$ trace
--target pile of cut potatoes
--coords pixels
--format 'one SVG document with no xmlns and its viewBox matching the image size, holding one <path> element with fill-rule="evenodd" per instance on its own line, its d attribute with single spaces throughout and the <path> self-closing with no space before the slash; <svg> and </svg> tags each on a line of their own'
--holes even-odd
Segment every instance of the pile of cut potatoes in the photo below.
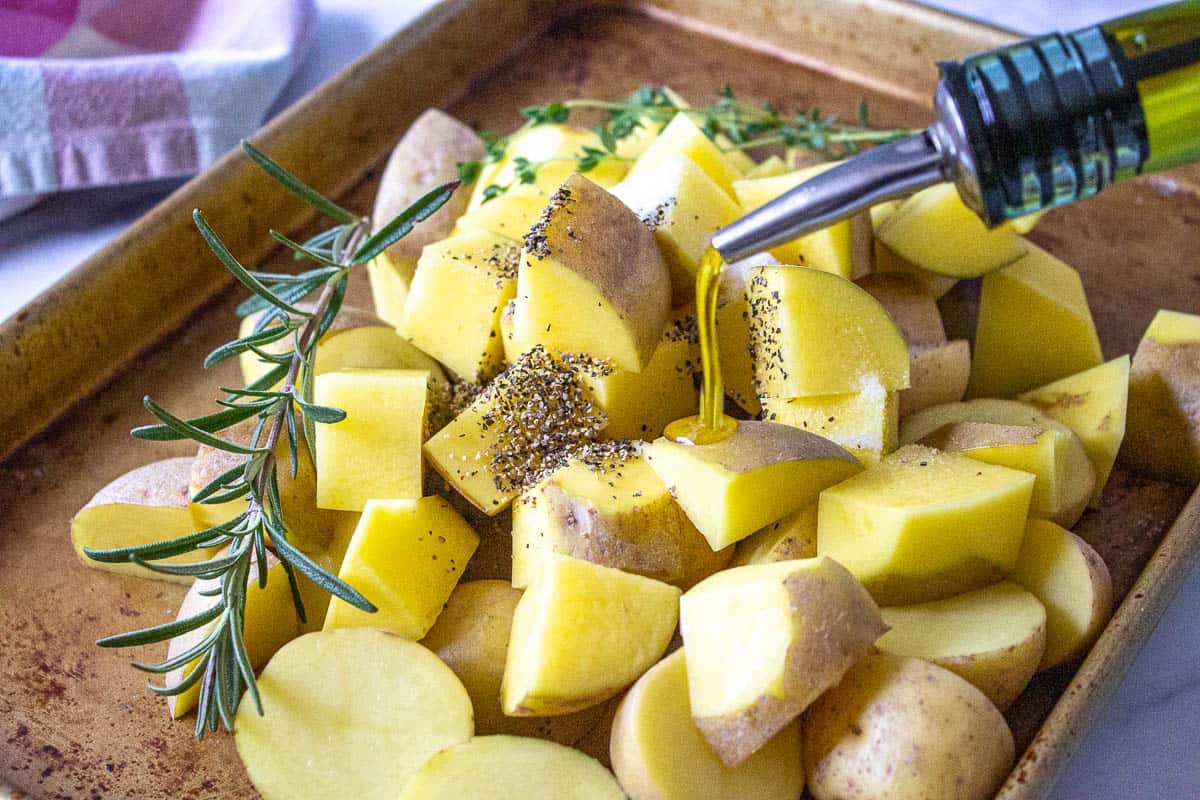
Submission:
<svg viewBox="0 0 1200 800">
<path fill-rule="evenodd" d="M 369 265 L 375 310 L 347 309 L 316 348 L 315 402 L 346 410 L 344 422 L 316 425 L 315 464 L 302 446 L 296 474 L 280 469 L 280 494 L 292 542 L 379 607 L 367 615 L 300 578 L 307 619 L 298 620 L 281 564 L 269 559 L 265 586 L 248 589 L 244 634 L 266 713 L 241 703 L 234 739 L 255 788 L 270 798 L 791 798 L 988 798 L 1014 764 L 1014 740 L 1002 714 L 1037 672 L 1079 660 L 1111 615 L 1112 585 L 1103 559 L 1070 529 L 1102 495 L 1116 458 L 1148 475 L 1192 484 L 1200 480 L 1200 315 L 1161 310 L 1135 354 L 1105 361 L 1078 273 L 1024 237 L 1031 220 L 986 229 L 946 184 L 727 266 L 716 330 L 734 434 L 714 444 L 691 445 L 662 437 L 666 424 L 696 412 L 699 365 L 693 279 L 711 233 L 829 165 L 788 166 L 793 154 L 759 162 L 717 145 L 682 113 L 667 124 L 647 124 L 586 175 L 564 157 L 600 143 L 594 133 L 557 124 L 529 128 L 435 215 Z M 239 514 L 243 503 L 195 504 L 189 497 L 240 457 L 202 446 L 195 457 L 148 464 L 107 485 L 72 521 L 75 547 L 123 547 L 189 533 Z M 431 109 L 401 139 L 383 175 L 374 218 L 385 220 L 484 148 L 471 129 Z M 983 276 L 974 342 L 947 339 L 936 301 L 960 279 Z M 516 157 L 546 162 L 536 179 L 485 202 L 483 186 L 512 182 Z M 200 581 L 184 597 L 181 618 L 214 602 Z M 195 708 L 196 690 L 169 699 L 173 718 Z M 84 562 L 93 567 L 164 579 L 137 566 Z M 252 353 L 240 365 L 249 381 L 265 368 Z M 174 655 L 203 639 L 204 629 L 170 644 Z M 251 437 L 245 424 L 224 434 L 234 441 Z"/>
</svg>

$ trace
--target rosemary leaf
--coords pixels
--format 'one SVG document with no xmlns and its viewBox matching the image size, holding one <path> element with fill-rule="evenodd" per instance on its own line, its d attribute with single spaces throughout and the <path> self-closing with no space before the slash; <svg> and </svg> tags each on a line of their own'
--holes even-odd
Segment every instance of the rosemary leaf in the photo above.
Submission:
<svg viewBox="0 0 1200 800">
<path fill-rule="evenodd" d="M 285 235 L 273 229 L 268 232 L 272 238 L 284 245 L 293 251 L 295 255 L 301 258 L 307 258 L 318 263 L 337 268 L 341 266 L 337 262 L 315 251 L 308 249 L 302 244 L 296 242 Z"/>
<path fill-rule="evenodd" d="M 223 610 L 219 604 L 190 617 L 135 631 L 105 637 L 95 642 L 98 646 L 108 648 L 135 646 L 164 641 L 196 629 L 220 616 Z"/>
<path fill-rule="evenodd" d="M 351 258 L 352 263 L 359 264 L 369 261 L 389 246 L 405 236 L 412 230 L 415 224 L 428 218 L 447 202 L 461 181 L 452 181 L 443 184 L 426 193 L 380 229 L 359 246 Z"/>
<path fill-rule="evenodd" d="M 202 679 L 206 671 L 211 658 L 211 650 L 204 653 L 197 665 L 177 684 L 159 687 L 153 684 L 146 684 L 149 690 L 160 696 L 171 696 L 180 694 L 189 689 Z M 221 630 L 214 631 L 219 634 Z"/>
<path fill-rule="evenodd" d="M 287 326 L 275 326 L 229 342 L 222 345 L 210 352 L 203 362 L 203 366 L 207 369 L 231 357 L 236 356 L 251 349 L 274 342 L 290 334 L 292 329 Z"/>
<path fill-rule="evenodd" d="M 227 269 L 249 290 L 271 304 L 299 317 L 305 317 L 306 315 L 272 292 L 246 269 L 227 248 L 204 218 L 202 212 L 196 208 L 193 212 L 194 222 L 208 246 Z"/>
<path fill-rule="evenodd" d="M 367 613 L 375 613 L 378 609 L 355 589 L 327 572 L 288 542 L 285 538 L 277 538 L 273 537 L 272 541 L 281 556 L 281 560 L 285 560 L 320 587 L 342 600 Z"/>
<path fill-rule="evenodd" d="M 346 412 L 338 408 L 308 403 L 296 397 L 296 401 L 306 417 L 311 417 L 314 422 L 318 423 L 331 424 L 340 422 L 346 418 Z"/>
<path fill-rule="evenodd" d="M 84 548 L 83 552 L 90 559 L 103 563 L 127 563 L 135 557 L 148 560 L 166 558 L 196 549 L 202 542 L 228 534 L 227 523 L 171 539 L 132 547 L 105 549 Z"/>
<path fill-rule="evenodd" d="M 242 406 L 187 420 L 186 424 L 201 431 L 212 433 L 226 429 L 255 415 L 258 409 Z M 193 438 L 190 434 L 181 432 L 177 427 L 165 424 L 155 424 L 136 427 L 129 432 L 136 438 L 149 441 L 170 441 Z"/>
<path fill-rule="evenodd" d="M 222 633 L 219 626 L 215 626 L 209 633 L 192 647 L 176 655 L 158 663 L 150 664 L 135 662 L 131 664 L 135 669 L 152 674 L 164 674 L 178 668 L 186 665 L 212 647 L 216 640 Z"/>
<path fill-rule="evenodd" d="M 228 441 L 216 436 L 200 427 L 176 417 L 158 405 L 147 394 L 142 401 L 145 407 L 168 427 L 180 434 L 181 438 L 192 439 L 202 444 L 206 444 L 212 447 L 229 452 L 247 455 L 251 455 L 259 451 L 253 448 L 248 448 Z M 241 418 L 244 419 L 254 415 L 250 413 Z M 137 431 L 142 429 L 133 429 L 135 437 Z M 211 417 L 227 412 L 218 412 Z"/>
<path fill-rule="evenodd" d="M 359 218 L 351 212 L 339 206 L 304 183 L 255 147 L 247 140 L 242 140 L 241 145 L 243 152 L 256 164 L 285 188 L 317 210 L 343 223 L 349 224 L 357 222 Z"/>
</svg>

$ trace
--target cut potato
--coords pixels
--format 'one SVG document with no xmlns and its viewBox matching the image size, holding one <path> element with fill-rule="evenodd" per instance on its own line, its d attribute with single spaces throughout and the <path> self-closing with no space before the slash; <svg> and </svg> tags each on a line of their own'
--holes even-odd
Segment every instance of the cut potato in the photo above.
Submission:
<svg viewBox="0 0 1200 800">
<path fill-rule="evenodd" d="M 553 196 L 526 238 L 517 283 L 518 298 L 513 319 L 514 336 L 521 341 L 540 344 L 564 352 L 582 352 L 594 357 L 610 359 L 616 368 L 638 372 L 648 363 L 663 334 L 670 309 L 670 277 L 652 234 L 622 202 L 579 173 L 573 174 Z"/>
<path fill-rule="evenodd" d="M 484 145 L 472 129 L 439 109 L 429 109 L 416 118 L 395 147 L 381 176 L 372 218 L 377 227 L 385 225 L 438 184 L 458 179 L 457 163 L 483 159 Z M 367 266 L 377 314 L 392 325 L 398 324 L 410 281 L 423 247 L 448 235 L 456 219 L 468 206 L 470 191 L 465 186 L 456 191 L 438 211 L 415 227 L 408 235 L 389 246 L 380 257 Z M 392 366 L 372 364 L 355 366 Z"/>
<path fill-rule="evenodd" d="M 1161 310 L 1157 314 L 1138 346 L 1131 366 L 1126 444 L 1122 456 L 1129 466 L 1151 476 L 1193 485 L 1200 481 L 1200 315 Z"/>
<path fill-rule="evenodd" d="M 676 304 L 683 304 L 695 298 L 695 277 L 702 256 L 713 233 L 741 216 L 740 208 L 719 185 L 688 157 L 681 155 L 666 159 L 631 176 L 612 188 L 612 194 L 628 206 L 653 233 L 670 271 L 673 297 Z"/>
<path fill-rule="evenodd" d="M 363 611 L 335 597 L 331 600 L 324 624 L 326 630 L 347 627 L 373 627 L 386 629 L 412 640 L 421 639 L 433 625 L 479 543 L 478 536 L 447 502 L 439 497 L 427 497 L 417 500 L 368 500 L 338 573 L 339 579 L 360 592 L 378 609 L 373 613 Z"/>
<path fill-rule="evenodd" d="M 769 251 L 784 264 L 810 267 L 849 279 L 854 273 L 851 220 L 845 220 L 773 248 Z M 734 191 L 745 213 L 755 210 L 831 167 L 836 166 L 838 161 L 811 165 L 792 172 L 773 177 L 739 180 L 734 183 Z"/>
<path fill-rule="evenodd" d="M 1018 562 L 1011 578 L 1034 594 L 1045 606 L 1047 617 L 1046 645 L 1038 670 L 1048 669 L 1081 657 L 1098 637 L 1111 615 L 1113 600 L 1111 577 L 1103 560 L 1095 550 L 1078 536 L 1049 521 L 1032 519 L 1028 523 Z"/>
<path fill-rule="evenodd" d="M 864 289 L 881 304 L 895 323 L 909 346 L 926 346 L 943 344 L 947 341 L 942 319 L 934 295 L 923 287 L 914 276 L 895 273 L 875 273 L 856 280 L 857 285 Z"/>
<path fill-rule="evenodd" d="M 870 650 L 875 640 L 886 630 L 877 607 L 863 587 L 844 567 L 827 557 L 741 567 L 721 572 L 698 584 L 680 599 L 680 627 L 686 655 L 690 703 L 694 721 L 723 764 L 730 768 L 742 763 L 803 712 L 820 694 L 838 682 L 847 669 Z"/>
<path fill-rule="evenodd" d="M 505 735 L 477 737 L 441 751 L 422 766 L 403 788 L 398 800 L 447 800 L 451 798 L 487 798 L 491 800 L 624 800 L 625 796 L 613 775 L 595 760 L 574 749 L 543 740 Z"/>
<path fill-rule="evenodd" d="M 454 589 L 436 622 L 420 643 L 430 649 L 455 672 L 468 692 L 474 709 L 476 735 L 507 734 L 542 738 L 566 745 L 574 745 L 586 736 L 600 721 L 607 709 L 603 704 L 562 716 L 521 718 L 504 715 L 501 708 L 500 695 L 514 613 L 523 592 L 503 580 L 481 580 L 461 583 Z"/>
<path fill-rule="evenodd" d="M 688 157 L 731 197 L 733 196 L 733 182 L 742 178 L 742 172 L 698 126 L 685 114 L 679 113 L 674 116 L 657 137 L 630 168 L 628 177 L 633 178 L 663 162 L 680 155 Z"/>
<path fill-rule="evenodd" d="M 818 270 L 783 267 L 761 267 L 752 271 L 747 290 L 750 307 L 750 340 L 759 397 L 782 397 L 787 398 L 854 393 L 877 383 L 890 392 L 908 387 L 910 378 L 908 350 L 902 335 L 883 307 L 871 295 L 848 280 Z"/>
<path fill-rule="evenodd" d="M 516 495 L 534 481 L 545 468 L 561 464 L 562 454 L 593 440 L 604 427 L 607 419 L 598 411 L 581 375 L 602 375 L 608 368 L 589 359 L 571 355 L 554 355 L 538 345 L 523 355 L 488 385 L 469 406 L 424 444 L 424 455 L 451 486 L 477 508 L 491 516 L 505 510 Z"/>
<path fill-rule="evenodd" d="M 899 393 L 899 417 L 903 419 L 915 412 L 931 406 L 960 401 L 966 393 L 970 374 L 970 348 L 967 340 L 955 340 L 943 344 L 913 347 L 909 347 L 911 386 Z"/>
<path fill-rule="evenodd" d="M 393 800 L 419 768 L 437 752 L 470 739 L 473 732 L 471 699 L 454 673 L 425 647 L 380 629 L 354 628 L 310 633 L 279 649 L 257 680 L 264 713 L 260 716 L 251 697 L 244 697 L 236 713 L 234 742 L 252 783 L 265 800 L 311 800 L 344 797 L 360 800 Z"/>
<path fill-rule="evenodd" d="M 1034 407 L 1067 426 L 1079 437 L 1096 472 L 1096 483 L 1091 502 L 1098 504 L 1125 435 L 1131 359 L 1126 355 L 1018 396 L 1018 400 Z"/>
<path fill-rule="evenodd" d="M 788 399 L 767 397 L 761 399 L 764 419 L 815 433 L 843 447 L 866 465 L 875 463 L 885 454 L 895 449 L 898 435 L 898 393 L 886 390 L 869 376 L 862 391 L 856 393 L 805 397 Z"/>
<path fill-rule="evenodd" d="M 777 259 L 767 253 L 760 253 L 727 265 L 722 273 L 718 288 L 716 336 L 718 347 L 718 356 L 726 395 L 752 418 L 757 418 L 761 411 L 755 380 L 755 367 L 750 348 L 750 308 L 746 292 L 746 285 L 752 272 L 756 267 L 777 265 Z"/>
<path fill-rule="evenodd" d="M 772 155 L 758 163 L 750 170 L 745 173 L 745 179 L 753 179 L 773 177 L 783 174 L 788 171 L 788 164 L 779 155 Z"/>
<path fill-rule="evenodd" d="M 877 601 L 886 605 L 901 605 L 943 598 L 992 583 L 1008 574 L 1016 566 L 1035 478 L 1030 474 L 911 444 L 884 458 L 880 463 L 820 494 L 818 517 L 818 553 L 837 560 L 866 585 Z"/>
<path fill-rule="evenodd" d="M 371 498 L 418 498 L 422 496 L 423 464 L 421 456 L 426 424 L 429 373 L 421 370 L 389 370 L 350 369 L 317 376 L 314 383 L 314 399 L 317 404 L 342 409 L 347 416 L 341 421 L 316 425 L 317 506 L 327 509 L 362 511 Z"/>
<path fill-rule="evenodd" d="M 805 764 L 809 790 L 816 800 L 832 800 L 851 797 L 863 800 L 987 800 L 993 797 L 1014 763 L 1015 751 L 1014 739 L 1003 717 L 980 690 L 948 670 L 920 659 L 881 654 L 865 657 L 849 671 L 840 684 L 819 698 L 806 715 L 803 727 Z"/>
<path fill-rule="evenodd" d="M 325 548 L 311 550 L 305 553 L 323 569 L 330 574 L 337 575 L 340 570 L 354 532 L 361 517 L 360 512 L 331 512 L 337 515 L 332 537 Z M 299 591 L 305 611 L 305 619 L 300 622 L 300 635 L 323 629 L 331 598 L 331 593 L 303 574 L 297 572 L 296 577 Z"/>
<path fill-rule="evenodd" d="M 796 800 L 803 790 L 804 782 L 798 721 L 785 726 L 752 755 L 733 768 L 723 765 L 693 721 L 688 693 L 688 676 L 684 652 L 681 648 L 647 671 L 622 699 L 612 731 L 611 750 L 613 769 L 630 800 L 727 800 L 732 797 L 759 800 Z"/>
<path fill-rule="evenodd" d="M 535 579 L 548 552 L 560 553 L 687 588 L 724 566 L 732 555 L 731 547 L 714 553 L 633 442 L 616 442 L 575 459 L 546 477 L 516 500 L 513 507 L 512 543 L 513 553 L 512 585 L 522 589 Z"/>
<path fill-rule="evenodd" d="M 822 489 L 842 481 L 862 468 L 858 461 L 841 447 L 819 436 L 788 426 L 767 422 L 739 421 L 734 435 L 713 444 L 693 445 L 660 438 L 648 447 L 646 458 L 713 550 L 721 550 L 812 501 Z"/>
<path fill-rule="evenodd" d="M 539 164 L 533 183 L 527 185 L 548 198 L 578 167 L 576 159 L 588 147 L 604 153 L 603 143 L 595 132 L 560 124 L 541 124 L 519 131 L 509 138 L 503 158 L 483 169 L 471 197 L 470 209 L 484 207 L 495 201 L 484 196 L 489 185 L 509 186 L 513 184 L 521 185 L 516 165 L 520 159 Z M 628 165 L 621 160 L 604 156 L 588 173 L 589 178 L 599 186 L 612 187 L 626 175 Z"/>
<path fill-rule="evenodd" d="M 989 229 L 976 213 L 963 204 L 954 185 L 947 183 L 928 188 L 907 199 L 880 223 L 876 232 L 878 239 L 902 258 L 923 269 L 936 274 L 958 278 L 976 277 L 1003 267 L 1025 254 L 1027 245 L 1011 222 Z"/>
<path fill-rule="evenodd" d="M 817 502 L 812 502 L 780 520 L 765 527 L 737 543 L 733 558 L 729 564 L 734 567 L 810 558 L 816 557 L 817 525 Z"/>
<path fill-rule="evenodd" d="M 189 510 L 189 481 L 193 458 L 181 457 L 156 462 L 131 470 L 103 487 L 71 520 L 72 543 L 83 564 L 88 567 L 123 574 L 187 584 L 192 583 L 192 577 L 159 573 L 132 562 L 108 563 L 91 560 L 84 553 L 84 548 L 100 550 L 139 546 L 191 534 L 198 529 Z M 207 560 L 216 552 L 216 548 L 204 548 L 163 560 L 165 564 L 184 564 Z"/>
<path fill-rule="evenodd" d="M 248 660 L 255 671 L 262 669 L 277 650 L 300 634 L 299 622 L 287 575 L 281 562 L 269 552 L 266 561 L 268 565 L 266 586 L 259 586 L 258 562 L 252 561 L 247 573 L 242 635 Z M 216 605 L 218 597 L 203 593 L 220 592 L 220 580 L 196 579 L 184 597 L 177 614 L 179 621 L 192 617 Z M 186 653 L 204 640 L 219 622 L 215 621 L 169 640 L 167 658 L 174 658 Z M 182 692 L 166 697 L 168 712 L 172 719 L 178 719 L 196 707 L 201 688 L 198 682 Z M 200 662 L 199 657 L 167 673 L 164 684 L 169 686 L 178 684 L 190 675 Z"/>
<path fill-rule="evenodd" d="M 574 712 L 598 704 L 622 691 L 662 656 L 677 625 L 679 589 L 668 584 L 550 552 L 545 556 L 542 568 L 519 601 L 514 617 L 501 694 L 504 713 L 514 716 L 548 716 Z"/>
<path fill-rule="evenodd" d="M 1103 361 L 1099 340 L 1079 275 L 1074 269 L 1030 242 L 1026 254 L 1009 266 L 983 279 L 974 343 L 971 378 L 967 394 L 973 397 L 1009 397 L 1098 365 Z"/>
<path fill-rule="evenodd" d="M 891 628 L 876 644 L 881 652 L 924 659 L 956 673 L 978 688 L 1001 710 L 1006 709 L 1024 689 L 1037 670 L 1046 646 L 1046 610 L 1035 596 L 1015 583 L 1005 582 L 940 601 L 882 609 L 882 619 Z"/>
<path fill-rule="evenodd" d="M 487 232 L 510 239 L 519 240 L 528 233 L 541 214 L 549 199 L 547 194 L 534 186 L 518 185 L 466 213 L 459 218 L 453 233 L 476 231 Z"/>
<path fill-rule="evenodd" d="M 418 262 L 399 329 L 411 342 L 449 368 L 461 381 L 484 382 L 503 369 L 503 348 L 498 329 L 498 319 L 503 308 L 516 294 L 516 277 L 521 249 L 516 241 L 485 232 L 466 232 L 427 246 Z"/>
</svg>

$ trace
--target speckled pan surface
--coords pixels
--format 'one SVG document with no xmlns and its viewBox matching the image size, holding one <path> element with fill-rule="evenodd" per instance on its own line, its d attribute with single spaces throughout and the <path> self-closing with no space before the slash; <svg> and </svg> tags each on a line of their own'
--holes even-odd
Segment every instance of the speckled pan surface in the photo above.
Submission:
<svg viewBox="0 0 1200 800">
<path fill-rule="evenodd" d="M 235 293 L 191 226 L 190 209 L 199 206 L 236 253 L 255 264 L 289 264 L 265 244 L 265 229 L 302 230 L 308 221 L 294 202 L 233 157 L 191 182 L 31 307 L 0 327 L 0 490 L 0 782 L 32 797 L 195 798 L 254 796 L 228 737 L 219 734 L 198 746 L 187 723 L 173 724 L 127 661 L 161 655 L 162 645 L 140 653 L 105 652 L 92 645 L 100 635 L 172 619 L 183 589 L 84 569 L 71 548 L 67 521 L 96 490 L 124 471 L 156 459 L 188 454 L 186 446 L 137 443 L 126 431 L 147 419 L 138 401 L 147 391 L 173 410 L 200 413 L 218 385 L 234 379 L 235 361 L 205 373 L 199 366 L 203 353 L 235 334 Z M 925 124 L 936 59 L 963 55 L 1005 41 L 1006 34 L 911 5 L 887 1 L 760 0 L 754 4 L 669 0 L 634 5 L 494 0 L 453 0 L 442 4 L 261 132 L 259 146 L 353 208 L 369 209 L 379 167 L 404 127 L 427 106 L 437 105 L 482 128 L 503 129 L 517 124 L 517 107 L 573 95 L 617 96 L 647 81 L 666 83 L 698 101 L 727 81 L 743 96 L 770 99 L 785 108 L 814 106 L 852 116 L 860 98 L 867 98 L 875 125 Z M 1200 501 L 1182 487 L 1144 480 L 1118 468 L 1100 510 L 1088 512 L 1077 530 L 1106 557 L 1123 605 L 1083 666 L 1042 675 L 1009 712 L 1023 756 L 1001 796 L 1009 800 L 1044 797 L 1064 759 L 1111 691 L 1195 560 L 1200 546 Z M 1193 261 L 1200 214 L 1200 170 L 1135 181 L 1086 204 L 1050 213 L 1032 238 L 1082 271 L 1107 356 L 1131 351 L 1157 307 L 1200 308 L 1200 286 Z M 973 300 L 969 283 L 943 302 L 951 335 L 969 331 Z M 363 280 L 352 289 L 361 305 L 369 302 Z"/>
</svg>

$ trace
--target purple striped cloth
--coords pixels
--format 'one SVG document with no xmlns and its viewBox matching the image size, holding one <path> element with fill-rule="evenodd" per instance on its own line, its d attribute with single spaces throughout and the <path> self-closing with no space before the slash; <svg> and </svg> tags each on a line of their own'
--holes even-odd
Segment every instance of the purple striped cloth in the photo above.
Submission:
<svg viewBox="0 0 1200 800">
<path fill-rule="evenodd" d="M 313 31 L 313 0 L 0 0 L 0 218 L 46 193 L 191 175 L 212 162 L 258 126 L 299 62 Z"/>
</svg>

